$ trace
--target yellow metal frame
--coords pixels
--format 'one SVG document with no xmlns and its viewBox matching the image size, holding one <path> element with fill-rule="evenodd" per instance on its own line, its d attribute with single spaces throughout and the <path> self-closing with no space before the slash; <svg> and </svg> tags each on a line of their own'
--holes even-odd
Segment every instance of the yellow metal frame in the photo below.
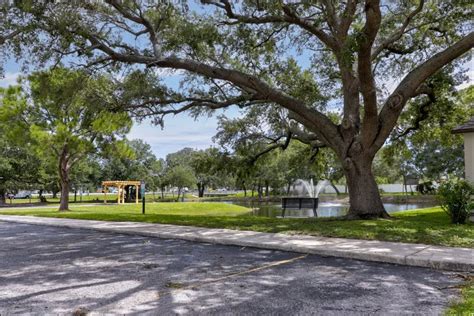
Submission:
<svg viewBox="0 0 474 316">
<path fill-rule="evenodd" d="M 126 181 L 117 180 L 113 181 L 103 181 L 102 183 L 104 195 L 104 204 L 108 203 L 107 202 L 107 189 L 110 187 L 116 187 L 117 189 L 117 198 L 118 204 L 124 204 L 125 202 L 125 187 L 131 185 L 135 186 L 136 191 L 135 202 L 137 204 L 139 203 L 138 198 L 138 191 L 141 184 L 141 182 L 139 181 Z"/>
</svg>

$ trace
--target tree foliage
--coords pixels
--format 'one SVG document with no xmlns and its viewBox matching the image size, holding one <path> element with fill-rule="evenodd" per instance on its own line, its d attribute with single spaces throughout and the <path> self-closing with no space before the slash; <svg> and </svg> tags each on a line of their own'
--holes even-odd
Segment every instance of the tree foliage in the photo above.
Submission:
<svg viewBox="0 0 474 316">
<path fill-rule="evenodd" d="M 192 170 L 188 166 L 176 165 L 166 170 L 165 177 L 168 183 L 172 186 L 177 187 L 178 191 L 177 192 L 177 200 L 179 200 L 182 192 L 184 199 L 184 194 L 183 189 L 188 188 L 186 187 L 191 187 L 197 182 Z"/>
<path fill-rule="evenodd" d="M 107 110 L 104 99 L 110 91 L 110 80 L 103 76 L 95 78 L 82 71 L 75 71 L 59 67 L 44 71 L 36 72 L 27 77 L 28 84 L 19 89 L 18 96 L 14 101 L 4 97 L 0 111 L 0 119 L 4 122 L 15 123 L 13 128 L 7 132 L 9 136 L 20 144 L 29 146 L 43 157 L 53 157 L 60 183 L 61 191 L 61 197 L 60 210 L 68 210 L 68 195 L 70 188 L 70 170 L 84 158 L 102 148 L 110 148 L 129 130 L 131 123 L 127 114 L 123 112 L 115 113 Z"/>
<path fill-rule="evenodd" d="M 454 90 L 446 82 L 444 90 L 439 86 L 436 104 L 427 105 L 435 108 L 431 111 L 427 111 L 421 118 L 418 112 L 408 111 L 401 116 L 399 129 L 393 133 L 389 145 L 384 150 L 383 155 L 390 166 L 395 167 L 400 170 L 405 170 L 405 175 L 428 180 L 438 180 L 448 177 L 463 177 L 464 167 L 463 140 L 459 135 L 452 134 L 452 129 L 474 116 L 474 85 L 458 91 Z"/>
</svg>

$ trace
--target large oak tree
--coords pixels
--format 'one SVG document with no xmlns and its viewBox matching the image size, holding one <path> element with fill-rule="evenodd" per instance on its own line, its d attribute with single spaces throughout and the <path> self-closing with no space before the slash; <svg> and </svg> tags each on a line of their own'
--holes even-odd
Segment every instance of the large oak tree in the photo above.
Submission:
<svg viewBox="0 0 474 316">
<path fill-rule="evenodd" d="M 159 124 L 163 115 L 191 111 L 195 113 L 234 105 L 245 106 L 278 107 L 286 117 L 298 123 L 302 132 L 334 150 L 343 167 L 350 194 L 349 217 L 362 218 L 386 216 L 372 172 L 372 161 L 395 127 L 399 116 L 412 99 L 425 98 L 434 92 L 426 80 L 456 59 L 460 63 L 474 45 L 474 34 L 469 23 L 472 16 L 468 1 L 444 0 L 417 0 L 381 1 L 377 0 L 251 1 L 205 0 L 190 5 L 185 1 L 107 0 L 103 2 L 92 1 L 68 2 L 13 6 L 3 11 L 6 21 L 0 30 L 6 46 L 21 55 L 29 52 L 40 61 L 72 55 L 84 66 L 110 70 L 127 69 L 129 74 L 119 99 L 128 105 L 137 116 L 153 115 Z M 175 90 L 159 78 L 167 74 L 166 70 L 177 71 L 183 78 L 181 90 Z M 340 117 L 335 122 L 327 116 L 327 107 L 339 109 Z M 461 69 L 459 65 L 451 71 Z"/>
</svg>

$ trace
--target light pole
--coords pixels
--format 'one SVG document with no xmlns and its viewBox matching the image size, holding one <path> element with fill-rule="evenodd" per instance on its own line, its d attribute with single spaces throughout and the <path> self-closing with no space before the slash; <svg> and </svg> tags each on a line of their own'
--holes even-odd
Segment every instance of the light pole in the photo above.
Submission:
<svg viewBox="0 0 474 316">
<path fill-rule="evenodd" d="M 141 193 L 142 199 L 142 214 L 145 214 L 145 182 L 143 179 L 140 184 Z"/>
</svg>

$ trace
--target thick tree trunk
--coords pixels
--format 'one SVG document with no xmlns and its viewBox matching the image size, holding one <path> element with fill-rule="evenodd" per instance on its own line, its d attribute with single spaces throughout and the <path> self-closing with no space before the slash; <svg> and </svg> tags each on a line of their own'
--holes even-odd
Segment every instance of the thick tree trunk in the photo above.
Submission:
<svg viewBox="0 0 474 316">
<path fill-rule="evenodd" d="M 268 197 L 269 197 L 269 185 L 268 181 L 265 181 L 265 196 Z"/>
<path fill-rule="evenodd" d="M 39 201 L 42 203 L 46 202 L 46 199 L 43 195 L 43 191 L 45 190 L 41 189 L 39 191 Z"/>
<path fill-rule="evenodd" d="M 372 159 L 353 159 L 354 165 L 345 171 L 350 200 L 350 207 L 347 216 L 350 219 L 357 219 L 386 218 L 390 217 L 386 212 L 380 197 L 379 190 L 372 172 Z"/>
<path fill-rule="evenodd" d="M 68 152 L 66 147 L 64 147 L 61 154 L 59 158 L 59 171 L 61 191 L 59 211 L 65 211 L 69 210 L 69 172 L 70 168 L 69 161 Z"/>
<path fill-rule="evenodd" d="M 330 183 L 331 187 L 335 190 L 337 197 L 340 193 L 340 192 L 334 183 L 331 181 Z"/>
<path fill-rule="evenodd" d="M 204 197 L 205 186 L 202 182 L 198 182 L 200 183 L 197 183 L 198 191 L 198 197 L 202 198 L 203 197 Z"/>
<path fill-rule="evenodd" d="M 199 190 L 198 196 L 202 198 L 203 196 L 204 198 L 204 194 L 205 188 L 203 185 Z"/>
<path fill-rule="evenodd" d="M 59 211 L 65 211 L 69 210 L 68 205 L 69 207 L 69 181 L 65 180 L 67 181 L 62 180 L 61 183 L 61 191 L 60 202 Z"/>
<path fill-rule="evenodd" d="M 6 204 L 6 199 L 5 197 L 6 193 L 4 189 L 0 189 L 0 205 L 5 204 Z"/>
</svg>

